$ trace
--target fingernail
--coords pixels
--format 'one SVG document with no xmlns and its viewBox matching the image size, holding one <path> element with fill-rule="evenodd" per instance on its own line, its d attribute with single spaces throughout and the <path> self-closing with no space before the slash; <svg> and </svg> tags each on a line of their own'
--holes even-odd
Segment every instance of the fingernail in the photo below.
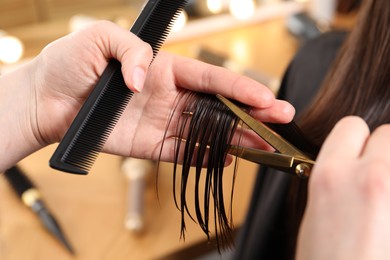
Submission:
<svg viewBox="0 0 390 260">
<path fill-rule="evenodd" d="M 145 70 L 142 68 L 138 66 L 134 68 L 132 76 L 133 87 L 139 92 L 141 92 L 143 88 L 145 80 Z"/>
</svg>

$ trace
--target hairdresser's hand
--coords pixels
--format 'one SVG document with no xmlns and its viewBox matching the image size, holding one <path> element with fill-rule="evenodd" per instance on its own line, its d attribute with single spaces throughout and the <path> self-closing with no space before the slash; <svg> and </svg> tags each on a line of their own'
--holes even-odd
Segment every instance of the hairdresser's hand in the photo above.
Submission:
<svg viewBox="0 0 390 260">
<path fill-rule="evenodd" d="M 194 60 L 161 52 L 150 67 L 145 85 L 142 93 L 134 95 L 121 121 L 113 133 L 115 138 L 111 138 L 106 148 L 111 152 L 143 158 L 157 159 L 168 118 L 178 93 L 184 89 L 188 89 L 200 92 L 219 93 L 255 107 L 252 113 L 256 118 L 266 121 L 289 122 L 295 113 L 292 106 L 285 102 L 275 100 L 274 96 L 270 90 L 254 81 L 237 75 L 225 69 Z M 173 123 L 167 133 L 162 159 L 170 161 L 173 157 L 173 147 L 176 130 Z"/>
<path fill-rule="evenodd" d="M 263 121 L 288 122 L 293 118 L 294 110 L 291 105 L 281 101 L 276 101 L 272 93 L 265 87 L 247 78 L 241 77 L 224 69 L 189 59 L 161 53 L 149 69 L 152 56 L 151 48 L 128 31 L 108 22 L 98 22 L 93 26 L 60 39 L 47 46 L 38 57 L 21 69 L 0 78 L 2 85 L 9 87 L 1 88 L 0 109 L 2 125 L 12 123 L 4 133 L 0 132 L 0 155 L 3 161 L 0 170 L 11 165 L 27 155 L 49 144 L 60 141 L 88 95 L 98 80 L 111 57 L 122 62 L 122 70 L 126 84 L 131 90 L 143 89 L 142 93 L 134 95 L 128 107 L 106 145 L 104 151 L 121 155 L 157 159 L 168 116 L 177 95 L 183 88 L 199 91 L 222 94 L 256 107 L 254 115 Z M 163 155 L 164 161 L 172 158 L 169 152 Z M 14 137 L 24 137 L 18 140 Z M 166 148 L 170 148 L 168 142 Z"/>
<path fill-rule="evenodd" d="M 42 53 L 37 60 L 38 73 L 37 78 L 37 121 L 38 131 L 37 136 L 43 144 L 60 141 L 90 91 L 107 65 L 107 60 L 112 57 L 118 59 L 122 64 L 122 70 L 126 84 L 131 89 L 137 92 L 143 89 L 141 94 L 136 93 L 133 97 L 120 122 L 107 142 L 104 151 L 121 155 L 156 159 L 167 122 L 168 116 L 178 92 L 183 88 L 199 91 L 203 91 L 223 94 L 262 109 L 256 115 L 267 121 L 290 121 L 293 115 L 293 108 L 284 102 L 276 102 L 274 97 L 268 89 L 246 78 L 242 78 L 225 70 L 192 60 L 161 53 L 149 68 L 152 57 L 152 50 L 150 46 L 137 38 L 128 31 L 108 22 L 99 22 L 95 25 L 78 33 L 72 34 L 49 45 Z M 162 159 L 171 159 L 169 155 Z"/>
<path fill-rule="evenodd" d="M 168 117 L 178 92 L 183 88 L 199 91 L 217 93 L 233 98 L 262 109 L 258 110 L 256 116 L 266 121 L 278 121 L 285 122 L 290 121 L 294 113 L 292 107 L 284 102 L 276 102 L 272 93 L 265 87 L 251 80 L 241 77 L 226 70 L 193 60 L 175 56 L 161 52 L 148 69 L 152 56 L 151 48 L 127 31 L 107 22 L 102 22 L 81 32 L 73 34 L 53 43 L 44 50 L 39 59 L 41 71 L 39 85 L 41 90 L 39 95 L 38 110 L 38 120 L 39 132 L 44 143 L 52 143 L 60 140 L 89 92 L 106 66 L 108 58 L 113 57 L 121 61 L 124 78 L 129 88 L 142 90 L 142 93 L 136 93 L 104 148 L 105 152 L 128 156 L 157 159 Z M 173 145 L 173 139 L 169 139 L 166 143 L 166 148 L 162 159 L 169 161 L 172 157 L 169 140 Z M 143 76 L 141 70 L 147 74 L 145 86 Z"/>
<path fill-rule="evenodd" d="M 133 96 L 124 114 L 104 147 L 105 152 L 141 158 L 158 159 L 161 145 L 169 114 L 173 107 L 174 101 L 180 91 L 184 89 L 213 93 L 219 93 L 257 108 L 252 112 L 256 117 L 264 121 L 287 122 L 291 120 L 294 114 L 294 108 L 285 102 L 277 101 L 270 90 L 254 81 L 234 74 L 227 70 L 190 59 L 167 54 L 162 52 L 158 55 L 150 68 L 148 68 L 152 57 L 152 52 L 150 47 L 136 38 L 129 32 L 110 23 L 104 22 L 81 32 L 68 36 L 53 43 L 44 50 L 39 60 L 42 73 L 39 85 L 42 89 L 41 95 L 46 101 L 38 103 L 38 123 L 40 136 L 44 144 L 60 141 L 90 90 L 106 66 L 108 58 L 114 57 L 122 63 L 122 70 L 127 86 L 132 89 L 143 90 Z M 169 130 L 162 155 L 162 160 L 171 160 L 173 156 L 173 134 Z M 144 86 L 141 70 L 147 75 Z"/>
<path fill-rule="evenodd" d="M 389 259 L 390 252 L 390 154 L 387 150 L 390 146 L 390 125 L 381 126 L 370 135 L 368 128 L 361 118 L 349 117 L 339 122 L 325 142 L 309 181 L 309 200 L 299 236 L 297 259 L 302 260 L 306 259 L 327 260 Z"/>
<path fill-rule="evenodd" d="M 97 82 L 108 63 L 109 59 L 113 57 L 121 61 L 123 67 L 122 71 L 127 86 L 135 92 L 139 92 L 143 86 L 146 73 L 152 58 L 152 50 L 149 44 L 142 41 L 132 33 L 110 22 L 100 21 L 86 29 L 68 35 L 48 45 L 35 60 L 35 77 L 37 106 L 36 123 L 38 128 L 37 137 L 43 144 L 52 143 L 60 140 L 88 95 Z"/>
<path fill-rule="evenodd" d="M 14 72 L 5 75 L 0 78 L 1 85 L 0 94 L 0 123 L 8 128 L 0 132 L 0 156 L 3 160 L 0 164 L 0 171 L 16 162 L 20 159 L 34 151 L 39 149 L 48 144 L 59 141 L 62 137 L 105 68 L 112 57 L 119 59 L 123 65 L 123 74 L 128 87 L 136 91 L 143 86 L 145 75 L 152 58 L 152 51 L 150 46 L 142 41 L 133 34 L 126 30 L 109 22 L 101 21 L 84 30 L 70 34 L 50 44 L 30 63 Z"/>
</svg>

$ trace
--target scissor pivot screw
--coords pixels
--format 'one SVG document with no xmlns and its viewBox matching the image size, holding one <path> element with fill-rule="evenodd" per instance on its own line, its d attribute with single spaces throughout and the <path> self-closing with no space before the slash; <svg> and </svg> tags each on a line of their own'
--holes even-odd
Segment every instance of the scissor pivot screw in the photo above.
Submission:
<svg viewBox="0 0 390 260">
<path fill-rule="evenodd" d="M 300 177 L 308 177 L 310 173 L 311 169 L 311 168 L 308 164 L 304 163 L 301 163 L 297 165 L 295 169 L 295 173 Z"/>
</svg>

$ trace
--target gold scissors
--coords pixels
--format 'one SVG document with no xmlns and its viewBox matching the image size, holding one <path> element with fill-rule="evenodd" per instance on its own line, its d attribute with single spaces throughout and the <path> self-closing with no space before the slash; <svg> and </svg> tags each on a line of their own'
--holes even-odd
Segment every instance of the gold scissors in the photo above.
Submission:
<svg viewBox="0 0 390 260">
<path fill-rule="evenodd" d="M 238 146 L 231 146 L 229 152 L 231 154 L 252 162 L 253 162 L 289 173 L 295 174 L 301 177 L 308 177 L 315 163 L 310 157 L 291 144 L 278 134 L 262 123 L 252 117 L 233 103 L 221 95 L 217 94 L 217 98 L 223 103 L 239 118 L 250 128 L 276 150 L 279 153 L 268 152 L 261 150 Z"/>
</svg>

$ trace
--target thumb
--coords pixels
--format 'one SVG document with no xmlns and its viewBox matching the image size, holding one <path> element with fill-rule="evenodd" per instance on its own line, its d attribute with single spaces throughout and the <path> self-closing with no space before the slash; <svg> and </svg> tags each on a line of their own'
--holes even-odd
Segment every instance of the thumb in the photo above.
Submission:
<svg viewBox="0 0 390 260">
<path fill-rule="evenodd" d="M 151 46 L 147 43 L 143 41 L 134 34 L 127 30 L 113 23 L 106 21 L 99 22 L 100 31 L 99 38 L 101 45 L 101 49 L 106 58 L 114 58 L 121 62 L 122 66 L 122 72 L 126 85 L 133 91 L 140 92 L 143 88 L 148 68 L 153 58 L 153 52 Z"/>
</svg>

